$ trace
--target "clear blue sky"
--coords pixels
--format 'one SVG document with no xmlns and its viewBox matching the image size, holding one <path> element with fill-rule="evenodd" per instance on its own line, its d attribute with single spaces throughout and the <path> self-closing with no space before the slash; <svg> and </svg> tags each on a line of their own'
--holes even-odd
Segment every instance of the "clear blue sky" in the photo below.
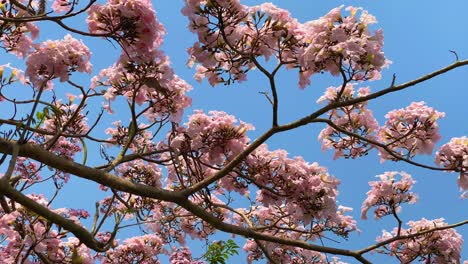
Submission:
<svg viewBox="0 0 468 264">
<path fill-rule="evenodd" d="M 452 63 L 455 57 L 448 50 L 456 50 L 461 59 L 468 59 L 468 31 L 466 19 L 467 0 L 436 1 L 374 0 L 362 1 L 277 0 L 272 3 L 287 9 L 301 22 L 315 19 L 327 13 L 330 9 L 342 4 L 364 7 L 380 21 L 374 28 L 383 28 L 385 39 L 384 54 L 394 63 L 384 71 L 382 80 L 368 83 L 373 91 L 385 88 L 391 83 L 391 76 L 395 72 L 397 83 L 405 82 Z M 443 217 L 449 224 L 468 219 L 468 201 L 460 199 L 455 174 L 451 174 L 420 169 L 401 163 L 386 162 L 381 164 L 375 151 L 368 156 L 357 160 L 332 160 L 332 151 L 322 152 L 317 137 L 322 125 L 311 125 L 294 131 L 274 136 L 268 143 L 270 149 L 284 148 L 293 156 L 299 155 L 311 162 L 317 161 L 320 165 L 328 167 L 330 173 L 341 179 L 339 203 L 356 209 L 352 214 L 357 220 L 362 233 L 351 235 L 349 242 L 324 242 L 329 246 L 356 249 L 372 244 L 383 229 L 392 230 L 395 224 L 392 218 L 376 221 L 371 218 L 365 221 L 359 219 L 361 205 L 369 188 L 367 182 L 385 171 L 407 171 L 417 182 L 413 190 L 420 195 L 420 200 L 416 205 L 404 206 L 401 215 L 404 222 L 424 218 L 433 219 Z M 195 36 L 187 30 L 187 19 L 181 15 L 182 0 L 168 1 L 153 1 L 158 17 L 168 31 L 163 49 L 170 57 L 176 73 L 194 86 L 194 90 L 190 94 L 193 99 L 193 107 L 185 113 L 189 114 L 194 109 L 221 110 L 234 115 L 243 121 L 254 124 L 257 129 L 248 135 L 253 139 L 268 128 L 271 119 L 269 104 L 259 92 L 268 91 L 268 84 L 265 78 L 254 72 L 248 75 L 248 81 L 227 87 L 221 86 L 213 88 L 206 83 L 196 83 L 193 79 L 194 70 L 186 67 L 187 54 L 185 50 L 195 42 Z M 383 116 L 390 110 L 405 107 L 412 101 L 426 101 L 428 105 L 446 113 L 446 117 L 439 122 L 443 138 L 437 146 L 449 141 L 453 137 L 468 135 L 468 95 L 467 86 L 468 67 L 464 67 L 412 88 L 373 101 L 370 106 L 379 122 L 383 123 Z M 278 76 L 278 88 L 280 96 L 280 122 L 285 123 L 312 112 L 319 107 L 315 102 L 327 86 L 339 84 L 340 79 L 334 79 L 327 75 L 313 76 L 311 86 L 304 90 L 297 88 L 297 71 L 283 71 Z M 104 40 L 83 38 L 93 53 L 92 62 L 96 73 L 101 69 L 112 64 L 121 51 Z M 64 205 L 71 202 L 78 207 L 93 208 L 93 197 L 79 196 L 85 188 L 96 188 L 86 182 L 78 188 L 68 189 L 69 193 L 63 196 Z M 63 38 L 64 32 L 54 31 L 50 35 L 42 34 L 41 39 Z M 420 156 L 417 161 L 433 165 L 433 156 Z M 468 226 L 456 229 L 468 240 Z M 74 20 L 77 27 L 86 28 L 81 17 Z M 9 56 L 1 54 L 2 64 L 13 59 Z M 367 255 L 378 263 L 385 261 L 375 255 Z M 468 250 L 465 245 L 462 260 L 468 259 Z M 257 4 L 262 1 L 240 1 L 247 5 Z M 246 259 L 242 256 L 237 258 L 240 264 Z M 48 27 L 47 32 L 51 29 L 52 23 L 42 24 Z M 396 263 L 387 259 L 384 263 Z M 83 201 L 90 201 L 84 206 Z"/>
</svg>

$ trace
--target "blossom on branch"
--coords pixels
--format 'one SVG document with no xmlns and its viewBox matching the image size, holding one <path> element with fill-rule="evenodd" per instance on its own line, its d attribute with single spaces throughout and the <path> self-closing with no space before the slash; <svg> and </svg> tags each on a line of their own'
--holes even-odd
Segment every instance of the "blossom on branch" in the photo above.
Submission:
<svg viewBox="0 0 468 264">
<path fill-rule="evenodd" d="M 75 39 L 70 35 L 66 35 L 63 40 L 48 40 L 35 46 L 35 51 L 33 52 L 27 57 L 25 74 L 30 80 L 36 89 L 42 88 L 46 85 L 50 88 L 52 87 L 51 80 L 58 78 L 60 82 L 65 82 L 69 80 L 71 74 L 76 71 L 81 72 L 91 73 L 92 67 L 90 61 L 91 53 L 84 43 Z"/>
<path fill-rule="evenodd" d="M 439 131 L 437 120 L 445 116 L 445 113 L 437 111 L 431 107 L 426 106 L 425 102 L 414 102 L 404 109 L 393 110 L 386 114 L 387 121 L 383 127 L 378 132 L 380 141 L 388 147 L 392 151 L 404 158 L 412 158 L 417 154 L 431 154 L 433 150 L 435 143 L 439 141 L 441 137 Z M 399 160 L 388 153 L 389 152 L 381 148 L 379 148 L 380 154 L 382 160 Z"/>
<path fill-rule="evenodd" d="M 410 227 L 407 229 L 401 229 L 401 236 L 414 235 L 414 237 L 395 241 L 377 250 L 392 256 L 396 256 L 402 263 L 410 263 L 417 260 L 423 263 L 437 264 L 454 263 L 460 263 L 461 248 L 463 240 L 460 234 L 453 229 L 449 229 L 427 232 L 432 229 L 447 226 L 443 218 L 430 220 L 424 218 L 418 221 L 410 221 L 406 224 Z M 396 227 L 392 232 L 384 231 L 381 237 L 377 237 L 378 242 L 393 238 L 399 231 Z M 416 234 L 426 232 L 425 234 L 419 235 Z"/>
<path fill-rule="evenodd" d="M 369 209 L 375 206 L 377 207 L 374 212 L 374 217 L 377 219 L 384 217 L 384 216 L 398 213 L 401 209 L 401 204 L 406 203 L 412 204 L 416 202 L 418 198 L 417 195 L 410 191 L 415 182 L 409 174 L 405 172 L 385 172 L 385 173 L 377 176 L 381 180 L 368 182 L 372 189 L 367 192 L 367 199 L 362 203 L 361 218 L 363 219 L 367 219 L 367 213 Z M 397 181 L 395 176 L 399 174 L 401 179 Z"/>
</svg>

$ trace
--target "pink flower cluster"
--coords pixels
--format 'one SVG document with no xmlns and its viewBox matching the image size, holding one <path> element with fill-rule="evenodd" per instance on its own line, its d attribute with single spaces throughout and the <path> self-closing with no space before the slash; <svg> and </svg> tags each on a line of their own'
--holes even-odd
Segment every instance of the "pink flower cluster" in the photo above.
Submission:
<svg viewBox="0 0 468 264">
<path fill-rule="evenodd" d="M 181 12 L 189 18 L 189 29 L 198 35 L 198 40 L 189 51 L 191 58 L 188 65 L 198 63 L 195 78 L 200 81 L 206 77 L 213 86 L 219 83 L 229 84 L 234 81 L 242 81 L 246 79 L 246 72 L 258 66 L 257 57 L 263 57 L 267 60 L 274 55 L 280 64 L 284 64 L 289 68 L 300 68 L 300 87 L 304 87 L 310 83 L 309 78 L 314 74 L 325 70 L 336 75 L 345 70 L 350 79 L 361 81 L 380 78 L 380 70 L 390 62 L 385 57 L 382 51 L 383 41 L 383 34 L 381 30 L 371 34 L 368 28 L 370 24 L 376 23 L 375 18 L 360 8 L 348 7 L 351 15 L 343 18 L 341 14 L 342 7 L 333 9 L 330 13 L 320 19 L 302 24 L 292 17 L 289 12 L 269 3 L 248 7 L 240 4 L 239 0 L 224 0 L 200 1 L 186 0 L 186 5 Z M 361 9 L 361 16 L 357 19 L 356 14 Z"/>
<path fill-rule="evenodd" d="M 152 234 L 142 236 L 138 236 L 127 239 L 120 245 L 106 252 L 106 255 L 101 261 L 102 264 L 111 264 L 130 263 L 153 264 L 161 264 L 157 257 L 160 254 L 165 252 L 163 241 L 156 235 Z"/>
<path fill-rule="evenodd" d="M 329 119 L 337 126 L 346 131 L 368 139 L 375 139 L 374 133 L 379 129 L 378 123 L 373 115 L 372 111 L 367 108 L 367 102 L 360 103 L 334 109 L 329 112 Z M 329 126 L 321 131 L 318 137 L 322 144 L 322 150 L 331 149 L 335 149 L 334 157 L 335 159 L 342 156 L 346 158 L 354 158 L 366 155 L 373 146 L 355 136 L 348 135 Z M 344 87 L 329 87 L 323 96 L 318 99 L 317 103 L 325 102 L 329 104 L 336 102 L 343 102 L 370 94 L 370 89 L 367 87 L 360 88 L 355 96 L 354 84 L 348 84 Z"/>
<path fill-rule="evenodd" d="M 414 102 L 404 109 L 400 109 L 391 111 L 385 116 L 387 120 L 384 126 L 380 128 L 379 135 L 380 141 L 393 151 L 405 158 L 411 158 L 418 154 L 431 154 L 435 144 L 441 138 L 436 120 L 445 116 L 445 113 L 437 111 L 431 107 L 426 106 L 424 102 Z M 384 149 L 380 149 L 380 155 L 382 160 L 388 159 L 393 160 L 397 160 Z"/>
<path fill-rule="evenodd" d="M 204 261 L 194 260 L 192 258 L 192 254 L 189 248 L 185 247 L 172 251 L 169 259 L 170 263 L 171 264 L 202 264 L 206 263 Z"/>
<path fill-rule="evenodd" d="M 201 63 L 197 67 L 197 73 L 194 78 L 200 81 L 206 77 L 213 86 L 219 83 L 229 83 L 233 81 L 241 81 L 246 79 L 245 72 L 254 67 L 254 64 L 249 60 L 248 56 L 253 55 L 250 45 L 247 44 L 248 40 L 248 34 L 251 30 L 244 22 L 248 15 L 247 7 L 240 4 L 239 0 L 202 1 L 186 0 L 186 4 L 182 11 L 183 14 L 188 17 L 190 22 L 189 29 L 198 35 L 198 41 L 189 49 L 190 59 L 188 63 L 191 67 L 196 62 Z M 242 52 L 248 55 L 240 54 Z"/>
<path fill-rule="evenodd" d="M 415 182 L 409 174 L 405 172 L 384 172 L 386 173 L 376 176 L 381 179 L 378 181 L 374 181 L 368 182 L 372 189 L 366 193 L 367 197 L 361 208 L 361 219 L 367 219 L 367 213 L 369 209 L 375 206 L 374 217 L 378 219 L 391 214 L 395 214 L 401 210 L 401 204 L 406 203 L 415 203 L 418 199 L 417 195 L 410 191 Z M 397 180 L 395 176 L 399 174 L 402 179 Z"/>
<path fill-rule="evenodd" d="M 453 229 L 447 229 L 431 232 L 411 238 L 401 240 L 397 240 L 385 246 L 383 250 L 388 254 L 395 256 L 403 263 L 409 263 L 417 259 L 422 263 L 440 264 L 451 263 L 460 263 L 460 259 L 461 249 L 463 241 L 462 236 Z M 442 227 L 447 225 L 442 218 L 433 220 L 428 220 L 424 218 L 418 221 L 409 221 L 407 225 L 411 228 L 401 230 L 401 235 L 411 235 L 421 233 L 437 227 Z M 383 235 L 377 238 L 378 242 L 393 238 L 398 232 L 397 227 L 391 233 L 383 230 Z"/>
<path fill-rule="evenodd" d="M 246 176 L 260 186 L 264 186 L 269 188 L 261 188 L 257 193 L 256 201 L 267 207 L 282 207 L 283 213 L 289 215 L 298 221 L 304 221 L 305 225 L 309 224 L 312 221 L 320 221 L 326 219 L 336 220 L 337 216 L 336 198 L 338 194 L 337 187 L 340 180 L 330 176 L 325 167 L 320 167 L 317 163 L 309 164 L 302 157 L 288 158 L 286 151 L 282 150 L 271 151 L 267 149 L 266 145 L 262 145 L 251 155 L 246 160 L 247 167 L 246 172 Z"/>
<path fill-rule="evenodd" d="M 140 123 L 140 126 L 135 133 L 134 138 L 132 142 L 129 146 L 129 149 L 135 153 L 142 152 L 142 146 L 145 146 L 145 151 L 150 151 L 155 148 L 154 143 L 152 140 L 152 134 L 150 131 L 142 129 L 147 125 Z M 126 145 L 129 138 L 129 128 L 121 124 L 123 123 L 119 120 L 114 122 L 113 124 L 115 128 L 110 127 L 105 130 L 105 133 L 112 136 L 106 140 L 109 141 L 108 145 L 113 145 L 122 146 Z"/>
<path fill-rule="evenodd" d="M 33 48 L 33 40 L 37 38 L 39 33 L 39 29 L 33 22 L 7 21 L 2 20 L 0 32 L 0 42 L 5 50 L 21 58 L 25 58 Z M 0 15 L 9 19 L 23 19 L 28 17 L 31 15 L 23 9 L 18 7 L 16 3 L 10 3 L 10 1 L 2 1 L 1 3 L 2 7 L 0 11 Z M 35 3 L 30 2 L 18 1 L 29 6 L 35 5 Z"/>
<path fill-rule="evenodd" d="M 191 105 L 191 98 L 185 94 L 192 89 L 190 85 L 176 75 L 170 65 L 169 58 L 159 51 L 155 51 L 154 57 L 146 57 L 147 61 L 138 63 L 128 62 L 119 62 L 108 68 L 101 71 L 98 76 L 93 77 L 92 82 L 92 88 L 99 86 L 104 86 L 108 87 L 104 95 L 104 99 L 108 102 L 105 107 L 110 113 L 114 112 L 109 104 L 119 96 L 124 96 L 130 102 L 134 101 L 140 106 L 149 106 L 144 111 L 145 117 L 152 122 L 170 117 L 171 121 L 179 122 L 182 116 L 184 109 Z"/>
<path fill-rule="evenodd" d="M 134 100 L 140 107 L 145 103 L 144 114 L 151 122 L 165 119 L 169 116 L 171 121 L 179 122 L 185 108 L 191 105 L 191 99 L 185 94 L 192 89 L 190 85 L 176 75 L 170 66 L 169 58 L 159 49 L 163 41 L 165 30 L 162 24 L 158 22 L 150 0 L 133 0 L 129 1 L 115 0 L 110 0 L 104 5 L 94 5 L 89 9 L 87 22 L 91 33 L 108 34 L 122 46 L 123 52 L 117 63 L 110 67 L 101 71 L 98 76 L 92 78 L 92 88 L 102 85 L 108 87 L 104 97 L 107 102 L 104 106 L 109 112 L 113 112 L 110 104 L 116 97 L 121 95 L 131 102 Z"/>
<path fill-rule="evenodd" d="M 46 259 L 52 263 L 73 263 L 72 259 L 80 259 L 80 263 L 87 264 L 95 263 L 93 254 L 87 247 L 79 243 L 78 239 L 73 237 L 66 239 L 66 233 L 63 229 L 59 232 L 54 225 L 35 215 L 30 213 L 30 211 L 15 203 L 16 210 L 8 213 L 0 209 L 0 234 L 4 240 L 0 246 L 0 263 L 16 263 L 19 261 L 25 263 L 37 263 L 36 259 Z M 62 208 L 53 210 L 74 221 L 81 217 L 87 218 L 87 211 Z M 44 206 L 48 207 L 48 202 L 44 196 L 31 194 L 29 198 Z"/>
<path fill-rule="evenodd" d="M 188 183 L 194 183 L 212 175 L 217 172 L 216 168 L 220 168 L 246 148 L 249 141 L 246 132 L 253 129 L 251 125 L 238 120 L 233 116 L 220 111 L 211 111 L 207 114 L 197 109 L 183 128 L 178 126 L 177 131 L 168 134 L 168 145 L 174 151 L 177 156 L 174 161 L 177 165 L 177 168 L 170 165 L 168 177 L 169 180 L 179 184 Z M 245 190 L 246 186 L 232 177 L 227 176 L 221 179 L 219 183 L 222 188 L 228 190 Z M 197 157 L 194 164 L 186 163 L 184 159 L 193 156 Z M 177 175 L 184 175 L 186 179 L 179 178 Z M 200 166 L 201 170 L 191 166 Z"/>
<path fill-rule="evenodd" d="M 57 13 L 67 12 L 70 11 L 71 8 L 73 4 L 77 4 L 73 1 L 67 0 L 54 0 L 54 1 L 51 6 L 52 10 Z"/>
<path fill-rule="evenodd" d="M 38 89 L 46 85 L 50 88 L 53 84 L 49 81 L 59 77 L 60 82 L 68 81 L 71 74 L 76 71 L 81 72 L 91 73 L 92 67 L 91 63 L 89 62 L 91 54 L 88 48 L 82 42 L 75 39 L 70 35 L 66 35 L 63 40 L 48 40 L 39 45 L 35 45 L 35 51 L 28 56 L 26 63 L 26 69 L 25 74 L 31 81 L 34 86 Z"/>
<path fill-rule="evenodd" d="M 39 172 L 39 167 L 37 163 L 36 162 L 26 158 L 22 157 L 18 157 L 16 163 L 14 170 L 14 176 L 19 176 L 22 180 L 26 182 L 26 186 L 30 184 L 32 185 L 33 184 L 38 181 L 42 180 L 42 178 Z"/>
<path fill-rule="evenodd" d="M 57 100 L 53 108 L 51 107 L 47 107 L 43 109 L 44 119 L 41 128 L 49 132 L 53 132 L 55 133 L 59 131 L 67 135 L 82 135 L 86 133 L 89 129 L 87 122 L 87 117 L 83 114 L 81 108 L 78 112 L 78 105 L 73 103 L 70 101 L 66 103 L 62 102 L 61 100 Z"/>
<path fill-rule="evenodd" d="M 130 60 L 136 62 L 147 61 L 147 58 L 153 58 L 155 53 L 162 43 L 162 39 L 165 32 L 163 25 L 157 21 L 155 13 L 150 0 L 108 0 L 106 4 L 94 4 L 88 11 L 88 15 L 87 20 L 89 31 L 96 34 L 107 34 L 121 45 L 124 51 L 121 60 L 126 61 Z"/>
<path fill-rule="evenodd" d="M 350 232 L 357 230 L 356 220 L 346 214 L 351 208 L 336 205 L 338 180 L 328 174 L 325 168 L 321 167 L 316 163 L 308 164 L 301 157 L 287 158 L 287 154 L 284 150 L 269 151 L 263 144 L 246 159 L 243 177 L 259 187 L 253 204 L 250 208 L 239 210 L 245 217 L 235 217 L 235 222 L 239 225 L 251 224 L 262 227 L 262 232 L 287 239 L 298 240 L 315 240 L 325 232 L 329 232 L 342 237 L 347 237 Z M 266 243 L 264 246 L 269 254 L 279 263 L 326 263 L 323 255 L 316 252 L 288 246 L 280 245 L 273 243 Z M 258 260 L 264 257 L 257 244 L 252 241 L 248 241 L 244 248 L 248 252 L 248 261 Z"/>
<path fill-rule="evenodd" d="M 346 236 L 349 232 L 357 230 L 356 223 L 351 217 L 344 215 L 344 207 L 337 208 L 336 201 L 338 180 L 328 174 L 327 170 L 316 163 L 310 164 L 300 157 L 288 158 L 285 150 L 269 151 L 266 145 L 262 145 L 251 154 L 232 172 L 218 181 L 215 188 L 216 192 L 211 193 L 211 199 L 216 199 L 215 194 L 220 194 L 226 191 L 235 191 L 242 195 L 249 195 L 248 183 L 252 183 L 259 188 L 255 198 L 255 203 L 245 216 L 258 225 L 267 225 L 271 223 L 278 223 L 264 232 L 275 232 L 283 227 L 290 227 L 294 226 L 297 230 L 280 234 L 286 237 L 294 238 L 315 239 L 318 233 L 329 231 L 341 236 Z M 175 189 L 185 188 L 214 174 L 234 157 L 247 147 L 250 139 L 244 134 L 252 127 L 223 112 L 212 111 L 206 114 L 201 111 L 196 111 L 185 125 L 169 133 L 167 146 L 171 151 L 171 155 L 167 154 L 167 158 L 172 160 L 172 165 L 168 166 L 168 186 Z M 245 220 L 241 218 L 235 218 L 235 222 L 239 224 L 245 224 Z M 186 232 L 193 233 L 190 228 L 185 228 Z M 212 200 L 216 205 L 222 202 Z M 201 233 L 194 236 L 199 238 Z M 313 231 L 307 232 L 310 227 Z M 311 237 L 302 237 L 306 234 Z"/>
<path fill-rule="evenodd" d="M 289 246 L 286 246 L 274 243 L 263 243 L 263 246 L 270 257 L 277 263 L 311 264 L 323 264 L 328 263 L 324 254 L 317 252 Z M 251 264 L 255 261 L 261 260 L 265 258 L 264 254 L 257 243 L 252 240 L 247 240 L 246 244 L 243 246 L 243 250 L 247 252 L 247 263 Z"/>
<path fill-rule="evenodd" d="M 80 135 L 84 135 L 89 129 L 87 122 L 87 117 L 82 112 L 78 112 L 78 105 L 71 102 L 65 103 L 59 100 L 57 100 L 54 107 L 46 107 L 43 111 L 43 123 L 40 128 L 52 133 L 63 133 L 65 136 L 60 136 L 52 146 L 50 150 L 60 156 L 72 160 L 74 155 L 82 150 L 80 146 L 80 140 L 75 136 Z M 51 144 L 55 137 L 50 135 L 43 135 L 37 134 L 37 138 L 39 142 L 44 141 L 45 144 Z"/>
<path fill-rule="evenodd" d="M 460 172 L 460 175 L 458 179 L 458 184 L 462 190 L 468 190 L 468 137 L 464 136 L 459 138 L 452 138 L 449 143 L 443 145 L 436 153 L 435 162 L 439 165 L 457 172 Z"/>
<path fill-rule="evenodd" d="M 381 29 L 377 31 L 372 35 L 369 30 L 369 25 L 376 23 L 376 18 L 361 8 L 347 7 L 346 11 L 350 11 L 350 15 L 343 17 L 341 14 L 342 5 L 340 7 L 333 9 L 326 15 L 317 20 L 311 21 L 304 24 L 304 30 L 305 34 L 303 39 L 304 47 L 300 50 L 298 61 L 301 69 L 300 82 L 300 86 L 303 87 L 310 84 L 309 77 L 317 72 L 326 71 L 334 75 L 339 75 L 341 71 L 344 71 L 350 79 L 359 81 L 371 79 L 380 79 L 380 70 L 390 63 L 385 58 L 382 50 L 383 44 L 383 32 Z M 361 14 L 358 19 L 356 13 L 361 10 Z"/>
<path fill-rule="evenodd" d="M 161 181 L 162 175 L 161 170 L 157 164 L 148 162 L 144 162 L 143 160 L 135 160 L 130 162 L 124 163 L 118 166 L 116 170 L 116 174 L 133 182 L 138 183 L 144 184 L 155 187 L 161 187 L 162 185 Z"/>
</svg>

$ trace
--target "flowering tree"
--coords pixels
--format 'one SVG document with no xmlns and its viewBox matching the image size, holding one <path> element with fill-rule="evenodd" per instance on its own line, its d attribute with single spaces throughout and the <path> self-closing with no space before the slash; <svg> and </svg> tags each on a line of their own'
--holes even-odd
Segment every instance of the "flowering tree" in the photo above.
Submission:
<svg viewBox="0 0 468 264">
<path fill-rule="evenodd" d="M 332 149 L 335 158 L 358 158 L 376 150 L 382 161 L 390 160 L 434 170 L 451 172 L 458 177 L 457 183 L 462 191 L 468 190 L 468 137 L 458 135 L 435 151 L 435 165 L 416 162 L 414 156 L 433 153 L 440 136 L 438 122 L 445 115 L 420 101 L 387 113 L 385 123 L 379 124 L 368 107 L 368 101 L 411 87 L 468 64 L 468 60 L 458 60 L 445 67 L 403 84 L 397 84 L 395 78 L 388 88 L 373 91 L 362 83 L 380 78 L 382 69 L 390 64 L 383 51 L 383 31 L 369 29 L 377 20 L 363 8 L 338 7 L 316 20 L 300 23 L 286 11 L 270 3 L 253 6 L 242 5 L 238 0 L 186 0 L 182 13 L 188 18 L 189 28 L 199 39 L 189 49 L 188 65 L 196 68 L 195 80 L 207 79 L 212 86 L 247 81 L 251 70 L 257 70 L 267 78 L 270 91 L 264 95 L 271 105 L 271 127 L 253 140 L 247 134 L 255 127 L 221 111 L 205 112 L 198 110 L 190 114 L 186 123 L 181 121 L 186 108 L 192 104 L 187 92 L 193 88 L 173 72 L 169 59 L 161 49 L 165 30 L 157 18 L 149 0 L 109 0 L 103 3 L 56 0 L 50 5 L 45 0 L 31 1 L 6 0 L 0 3 L 1 44 L 5 51 L 26 61 L 24 72 L 8 64 L 1 66 L 0 101 L 2 109 L 10 109 L 0 116 L 0 161 L 3 171 L 0 181 L 0 260 L 5 263 L 160 263 L 159 255 L 168 255 L 170 263 L 221 263 L 238 248 L 232 240 L 213 243 L 202 257 L 193 256 L 186 244 L 187 238 L 209 242 L 211 235 L 221 231 L 245 238 L 243 248 L 249 263 L 264 259 L 270 263 L 342 263 L 339 258 L 347 255 L 362 263 L 370 263 L 366 256 L 371 252 L 386 254 L 403 263 L 419 260 L 425 263 L 460 263 L 462 238 L 455 228 L 468 222 L 447 223 L 442 219 L 418 219 L 404 224 L 399 214 L 402 207 L 417 202 L 419 196 L 411 191 L 415 181 L 407 172 L 384 172 L 373 182 L 362 205 L 362 218 L 366 219 L 370 210 L 376 219 L 395 218 L 396 228 L 377 237 L 377 243 L 355 250 L 316 243 L 324 237 L 348 238 L 350 233 L 358 231 L 357 222 L 349 214 L 350 208 L 337 203 L 339 180 L 316 162 L 310 163 L 299 157 L 289 157 L 285 150 L 268 148 L 266 141 L 280 133 L 315 123 L 326 125 L 318 136 L 324 150 Z M 287 124 L 280 123 L 277 73 L 283 69 L 298 73 L 298 88 L 309 88 L 314 74 L 329 72 L 340 81 L 340 85 L 327 88 L 318 100 L 319 108 L 308 115 Z M 56 208 L 53 203 L 72 177 L 93 181 L 103 194 L 95 203 L 95 209 Z M 121 55 L 113 65 L 102 70 L 86 84 L 81 73 L 92 73 L 92 55 L 85 43 L 77 39 L 80 35 L 109 41 L 121 49 Z M 70 32 L 62 39 L 37 41 L 40 21 L 47 21 Z M 139 225 L 142 234 L 122 240 L 117 238 L 122 229 Z M 85 16 L 88 30 L 71 27 L 66 22 L 76 16 Z M 103 109 L 91 118 L 87 113 Z"/>
</svg>

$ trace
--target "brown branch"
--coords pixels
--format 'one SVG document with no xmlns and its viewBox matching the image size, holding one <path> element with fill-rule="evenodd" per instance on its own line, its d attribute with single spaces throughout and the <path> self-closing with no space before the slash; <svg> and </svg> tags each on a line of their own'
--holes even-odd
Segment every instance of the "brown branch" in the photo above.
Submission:
<svg viewBox="0 0 468 264">
<path fill-rule="evenodd" d="M 5 196 L 18 203 L 35 213 L 45 218 L 49 221 L 56 224 L 73 233 L 81 242 L 85 244 L 92 249 L 99 252 L 103 252 L 109 249 L 103 247 L 101 243 L 95 240 L 87 230 L 83 227 L 70 220 L 67 219 L 52 211 L 36 202 L 10 186 L 8 182 L 3 179 L 0 182 L 0 194 Z"/>
<path fill-rule="evenodd" d="M 361 97 L 352 100 L 348 100 L 343 102 L 338 102 L 330 104 L 324 107 L 309 115 L 298 120 L 285 125 L 280 126 L 278 130 L 282 132 L 303 126 L 313 122 L 314 119 L 327 112 L 334 109 L 338 108 L 352 105 L 375 99 L 384 95 L 405 89 L 428 80 L 452 70 L 463 66 L 468 65 L 468 60 L 462 60 L 423 76 L 413 80 L 396 86 L 392 85 L 389 87 L 380 91 Z"/>
<path fill-rule="evenodd" d="M 179 192 L 171 191 L 145 185 L 133 183 L 129 181 L 115 176 L 101 170 L 97 170 L 66 159 L 58 156 L 45 150 L 38 146 L 27 143 L 19 146 L 19 156 L 28 157 L 60 170 L 110 187 L 117 190 L 145 197 L 176 203 L 220 231 L 241 235 L 245 237 L 282 244 L 299 247 L 306 249 L 320 252 L 353 257 L 365 264 L 371 263 L 355 252 L 350 250 L 315 245 L 305 242 L 307 241 L 287 239 L 257 232 L 251 229 L 226 223 L 220 219 L 212 215 L 203 208 L 191 202 L 183 195 Z M 35 202 L 21 193 L 12 188 L 7 182 L 0 182 L 0 193 L 19 203 L 54 223 L 58 224 L 71 232 L 85 244 L 89 247 L 97 251 L 103 251 L 104 249 L 99 243 L 92 238 L 87 230 L 71 221 L 66 219 Z M 0 152 L 3 153 L 11 154 L 14 141 L 9 141 L 4 139 L 0 139 Z"/>
<path fill-rule="evenodd" d="M 35 16 L 26 17 L 18 18 L 10 18 L 2 16 L 0 16 L 0 21 L 10 22 L 17 23 L 25 22 L 44 21 L 57 21 L 75 16 L 85 12 L 97 1 L 95 0 L 90 0 L 88 4 L 80 10 L 76 12 L 67 14 L 66 15 L 56 16 L 45 16 L 42 14 Z M 27 8 L 23 5 L 22 5 L 16 1 L 12 1 L 16 6 L 20 7 L 20 9 Z M 35 11 L 33 10 L 27 9 L 31 12 Z"/>
<path fill-rule="evenodd" d="M 226 165 L 227 166 L 209 178 L 207 178 L 200 182 L 186 189 L 182 193 L 187 196 L 188 196 L 204 188 L 222 178 L 226 175 L 259 146 L 276 133 L 287 131 L 312 123 L 320 116 L 331 110 L 338 108 L 356 104 L 371 100 L 396 91 L 402 90 L 428 80 L 459 67 L 468 65 L 468 60 L 461 61 L 458 61 L 450 65 L 423 76 L 411 81 L 396 86 L 393 84 L 389 87 L 380 91 L 361 97 L 355 99 L 342 102 L 338 102 L 332 103 L 320 109 L 309 115 L 291 123 L 271 128 L 258 138 L 249 146 Z M 408 160 L 409 163 L 416 165 L 417 163 Z M 444 170 L 439 168 L 434 168 L 438 170 Z"/>
<path fill-rule="evenodd" d="M 380 242 L 368 247 L 362 249 L 355 252 L 361 255 L 378 248 L 388 244 L 395 241 L 399 240 L 415 238 L 415 237 L 420 236 L 437 231 L 454 228 L 468 224 L 468 220 L 465 220 L 458 223 L 450 225 L 437 227 L 421 232 L 418 232 L 413 234 L 401 236 L 397 236 Z"/>
<path fill-rule="evenodd" d="M 345 134 L 349 136 L 354 137 L 360 140 L 368 143 L 372 145 L 377 146 L 383 149 L 389 154 L 396 159 L 406 162 L 415 166 L 424 168 L 432 170 L 443 171 L 450 171 L 454 169 L 447 168 L 443 168 L 435 167 L 423 164 L 416 162 L 397 154 L 388 147 L 388 145 L 380 143 L 362 136 L 355 133 L 350 132 L 338 126 L 328 119 L 322 119 L 318 118 L 313 121 L 314 122 L 320 122 L 328 124 L 328 125 L 336 130 Z"/>
</svg>

